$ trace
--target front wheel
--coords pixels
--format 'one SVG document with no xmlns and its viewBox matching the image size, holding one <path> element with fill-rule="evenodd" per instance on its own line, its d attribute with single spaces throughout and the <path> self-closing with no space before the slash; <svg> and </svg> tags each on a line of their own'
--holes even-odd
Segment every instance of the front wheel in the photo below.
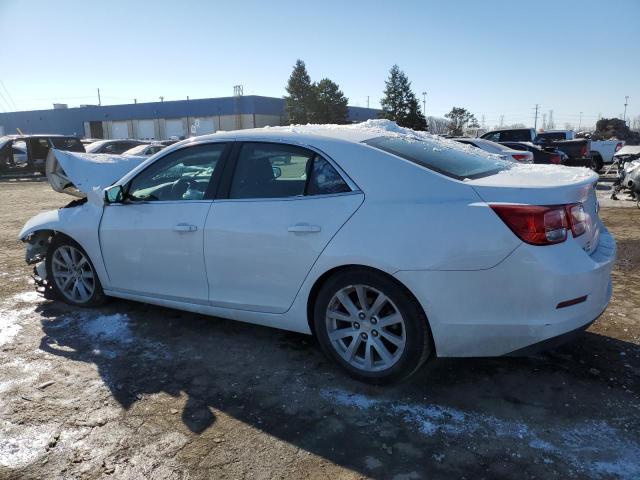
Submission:
<svg viewBox="0 0 640 480">
<path fill-rule="evenodd" d="M 75 306 L 88 307 L 98 306 L 104 302 L 104 294 L 94 267 L 86 253 L 79 244 L 70 238 L 62 235 L 56 235 L 52 241 L 46 258 L 47 280 L 57 298 Z"/>
<path fill-rule="evenodd" d="M 420 368 L 433 352 L 432 341 L 427 320 L 419 304 L 402 286 L 381 273 L 364 269 L 341 272 L 330 278 L 320 290 L 314 309 L 315 330 L 323 351 L 345 369 L 352 376 L 368 383 L 389 383 L 407 378 Z"/>
</svg>

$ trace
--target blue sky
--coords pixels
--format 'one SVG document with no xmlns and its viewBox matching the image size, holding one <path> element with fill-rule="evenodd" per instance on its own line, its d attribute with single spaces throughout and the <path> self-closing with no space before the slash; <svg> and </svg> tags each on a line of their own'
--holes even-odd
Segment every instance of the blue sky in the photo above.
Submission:
<svg viewBox="0 0 640 480">
<path fill-rule="evenodd" d="M 352 105 L 365 106 L 369 95 L 371 106 L 378 106 L 389 68 L 396 62 L 407 74 L 417 95 L 427 90 L 427 114 L 441 116 L 455 106 L 466 107 L 492 127 L 504 114 L 504 122 L 533 124 L 533 107 L 537 102 L 545 113 L 552 108 L 557 127 L 569 122 L 577 126 L 581 111 L 584 125 L 593 124 L 599 115 L 616 116 L 622 113 L 625 94 L 630 96 L 627 116 L 640 116 L 640 0 L 586 1 L 373 1 L 128 1 L 0 0 L 0 78 L 10 95 L 0 86 L 0 111 L 12 110 L 11 98 L 19 110 L 50 108 L 54 100 L 73 105 L 97 102 L 96 87 L 100 87 L 104 104 L 156 101 L 161 94 L 167 100 L 232 95 L 234 84 L 243 84 L 245 94 L 281 96 L 295 59 L 303 58 L 314 81 L 328 76 L 339 84 Z"/>
</svg>

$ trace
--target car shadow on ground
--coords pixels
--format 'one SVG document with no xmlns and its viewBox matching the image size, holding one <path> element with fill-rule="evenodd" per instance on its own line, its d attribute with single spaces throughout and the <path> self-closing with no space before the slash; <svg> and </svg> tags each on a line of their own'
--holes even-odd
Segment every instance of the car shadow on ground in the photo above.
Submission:
<svg viewBox="0 0 640 480">
<path fill-rule="evenodd" d="M 616 401 L 624 404 L 638 393 L 640 346 L 587 332 L 568 345 L 535 357 L 482 359 L 442 359 L 434 361 L 404 384 L 384 387 L 364 385 L 348 378 L 322 355 L 312 337 L 131 302 L 117 300 L 98 310 L 79 310 L 54 301 L 39 305 L 42 327 L 41 350 L 73 361 L 94 364 L 114 399 L 127 410 L 146 395 L 164 393 L 174 397 L 187 396 L 181 421 L 194 434 L 203 435 L 216 423 L 216 410 L 333 462 L 380 479 L 408 471 L 429 472 L 458 476 L 472 472 L 490 476 L 501 475 L 496 466 L 504 461 L 520 463 L 525 472 L 542 476 L 549 467 L 528 457 L 526 441 L 515 459 L 511 452 L 519 450 L 517 437 L 506 447 L 497 440 L 472 453 L 466 436 L 456 437 L 453 444 L 445 426 L 448 414 L 455 420 L 455 412 L 469 412 L 506 422 L 529 421 L 528 428 L 556 428 L 559 422 L 614 418 L 616 411 L 603 411 L 601 402 L 593 399 L 606 397 L 610 409 Z M 398 420 L 388 413 L 399 405 L 403 408 L 436 408 L 449 413 L 429 418 L 440 431 L 425 434 L 425 425 Z M 556 461 L 553 470 L 562 472 L 565 466 Z M 449 461 L 437 456 L 446 450 Z"/>
</svg>

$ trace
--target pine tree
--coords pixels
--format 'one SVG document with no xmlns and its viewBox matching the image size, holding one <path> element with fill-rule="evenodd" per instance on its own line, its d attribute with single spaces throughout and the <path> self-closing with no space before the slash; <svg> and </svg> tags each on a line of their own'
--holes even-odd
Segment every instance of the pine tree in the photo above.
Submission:
<svg viewBox="0 0 640 480">
<path fill-rule="evenodd" d="M 309 114 L 313 103 L 313 88 L 304 61 L 298 59 L 289 78 L 286 90 L 289 95 L 285 96 L 286 106 L 286 110 L 291 124 L 305 124 L 309 122 L 310 118 Z"/>
<path fill-rule="evenodd" d="M 384 97 L 381 101 L 382 111 L 382 118 L 386 118 L 395 121 L 398 125 L 416 130 L 426 130 L 427 125 L 426 120 L 423 114 L 420 110 L 419 102 L 415 94 L 411 89 L 411 83 L 405 75 L 396 64 L 391 68 L 389 78 L 385 83 Z"/>
<path fill-rule="evenodd" d="M 337 84 L 328 78 L 324 78 L 318 83 L 313 85 L 314 96 L 310 119 L 314 123 L 329 123 L 342 124 L 347 123 L 348 110 L 347 106 L 348 100 L 344 95 Z"/>
</svg>

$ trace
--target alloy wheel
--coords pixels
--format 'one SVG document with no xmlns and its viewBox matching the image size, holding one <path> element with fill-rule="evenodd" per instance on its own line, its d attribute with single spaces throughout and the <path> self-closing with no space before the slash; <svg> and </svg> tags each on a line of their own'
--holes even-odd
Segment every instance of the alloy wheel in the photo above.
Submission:
<svg viewBox="0 0 640 480">
<path fill-rule="evenodd" d="M 88 259 L 84 253 L 79 249 L 69 245 L 62 245 L 54 251 L 51 259 L 52 275 L 58 290 L 70 301 L 74 303 L 86 303 L 93 295 L 96 287 L 95 274 Z"/>
<path fill-rule="evenodd" d="M 337 353 L 354 368 L 370 372 L 385 370 L 396 364 L 404 351 L 406 344 L 406 330 L 404 318 L 397 307 L 387 295 L 371 286 L 361 285 L 350 285 L 341 289 L 331 298 L 326 311 L 325 323 L 330 343 Z"/>
</svg>

